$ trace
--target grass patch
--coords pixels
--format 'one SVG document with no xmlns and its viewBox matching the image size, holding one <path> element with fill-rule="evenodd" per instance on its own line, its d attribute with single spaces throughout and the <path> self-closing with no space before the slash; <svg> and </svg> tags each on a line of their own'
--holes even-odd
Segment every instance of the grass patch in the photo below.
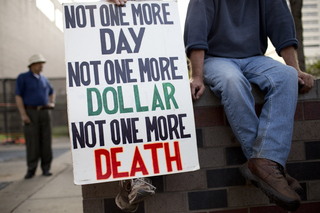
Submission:
<svg viewBox="0 0 320 213">
<path fill-rule="evenodd" d="M 4 134 L 0 134 L 0 141 L 2 141 L 6 139 L 6 135 Z"/>
<path fill-rule="evenodd" d="M 53 127 L 52 130 L 52 136 L 55 137 L 69 137 L 69 131 L 68 126 L 55 126 L 57 127 Z"/>
<path fill-rule="evenodd" d="M 52 137 L 69 137 L 69 131 L 68 126 L 55 126 L 57 127 L 52 127 Z M 24 138 L 24 137 L 23 133 L 8 133 L 8 140 L 9 138 L 11 139 Z M 0 134 L 0 141 L 5 141 L 7 138 L 5 134 Z"/>
<path fill-rule="evenodd" d="M 7 135 L 5 134 L 0 134 L 0 143 L 3 144 L 10 144 L 12 143 L 21 144 L 19 143 L 24 144 L 25 142 L 23 133 L 19 132 L 21 133 L 8 133 Z"/>
</svg>

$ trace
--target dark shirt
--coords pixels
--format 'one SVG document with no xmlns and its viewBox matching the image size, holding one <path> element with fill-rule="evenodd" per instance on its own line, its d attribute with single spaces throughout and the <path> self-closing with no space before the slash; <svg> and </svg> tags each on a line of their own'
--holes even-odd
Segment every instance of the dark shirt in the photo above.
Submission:
<svg viewBox="0 0 320 213">
<path fill-rule="evenodd" d="M 269 37 L 279 55 L 281 50 L 285 47 L 291 46 L 298 47 L 298 42 L 295 37 L 295 29 L 293 19 L 287 4 L 285 0 L 190 0 L 186 20 L 184 36 L 187 56 L 192 49 L 202 49 L 206 51 L 206 57 L 212 56 L 230 58 L 244 58 L 253 56 L 264 55 L 266 51 L 268 43 L 267 37 Z"/>
<path fill-rule="evenodd" d="M 27 72 L 23 73 L 19 75 L 16 81 L 16 87 L 15 94 L 21 96 L 25 105 L 34 106 L 45 105 L 47 104 L 49 100 L 49 96 L 54 93 L 53 87 L 52 86 L 49 82 L 47 78 L 40 74 L 38 79 L 30 70 Z"/>
</svg>

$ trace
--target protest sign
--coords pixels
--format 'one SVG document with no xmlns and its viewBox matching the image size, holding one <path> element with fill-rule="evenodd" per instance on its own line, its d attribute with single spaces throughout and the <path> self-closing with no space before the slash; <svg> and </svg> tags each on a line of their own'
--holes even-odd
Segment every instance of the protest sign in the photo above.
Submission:
<svg viewBox="0 0 320 213">
<path fill-rule="evenodd" d="M 169 1 L 129 1 L 125 6 L 119 7 L 114 4 L 105 2 L 91 3 L 69 3 L 63 5 L 64 17 L 65 50 L 67 74 L 67 90 L 69 127 L 74 171 L 74 182 L 78 185 L 119 180 L 145 176 L 163 175 L 190 171 L 199 170 L 193 110 L 190 92 L 187 67 L 177 6 L 177 2 Z"/>
</svg>

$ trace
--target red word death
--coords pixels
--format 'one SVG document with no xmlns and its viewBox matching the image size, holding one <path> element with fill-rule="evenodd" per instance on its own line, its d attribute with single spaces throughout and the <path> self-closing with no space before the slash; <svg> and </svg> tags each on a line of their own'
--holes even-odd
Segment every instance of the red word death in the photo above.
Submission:
<svg viewBox="0 0 320 213">
<path fill-rule="evenodd" d="M 136 145 L 134 153 L 132 157 L 128 156 L 128 161 L 131 161 L 131 167 L 130 171 L 119 172 L 122 162 L 117 159 L 118 156 L 124 153 L 123 147 L 110 148 L 110 150 L 104 149 L 98 149 L 94 151 L 94 154 L 97 180 L 105 180 L 111 177 L 114 179 L 123 178 L 130 178 L 135 177 L 137 173 L 141 173 L 143 175 L 156 174 L 160 174 L 159 161 L 159 154 L 164 154 L 167 172 L 173 172 L 172 164 L 174 163 L 176 165 L 177 171 L 182 171 L 182 163 L 180 151 L 179 142 L 173 141 L 174 151 L 170 150 L 168 142 L 162 143 L 143 144 L 143 150 L 140 150 Z M 151 152 L 151 159 L 143 159 L 141 152 Z M 152 160 L 152 164 L 153 170 L 149 171 L 145 163 L 145 162 L 145 161 Z M 106 162 L 102 163 L 103 158 Z M 104 169 L 102 165 L 106 165 Z"/>
</svg>

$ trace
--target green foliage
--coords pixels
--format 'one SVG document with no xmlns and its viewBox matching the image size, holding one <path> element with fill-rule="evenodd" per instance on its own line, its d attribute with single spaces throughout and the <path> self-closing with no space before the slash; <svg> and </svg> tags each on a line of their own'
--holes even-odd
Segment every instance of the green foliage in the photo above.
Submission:
<svg viewBox="0 0 320 213">
<path fill-rule="evenodd" d="M 6 139 L 6 135 L 4 134 L 0 134 L 0 141 L 2 141 Z"/>
<path fill-rule="evenodd" d="M 52 130 L 52 136 L 55 137 L 68 137 L 69 135 L 69 133 L 68 126 L 55 126 L 57 127 L 53 127 Z"/>
<path fill-rule="evenodd" d="M 320 56 L 317 56 L 316 58 L 312 60 L 308 59 L 306 61 L 306 72 L 314 76 L 315 79 L 320 79 Z"/>
</svg>

